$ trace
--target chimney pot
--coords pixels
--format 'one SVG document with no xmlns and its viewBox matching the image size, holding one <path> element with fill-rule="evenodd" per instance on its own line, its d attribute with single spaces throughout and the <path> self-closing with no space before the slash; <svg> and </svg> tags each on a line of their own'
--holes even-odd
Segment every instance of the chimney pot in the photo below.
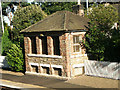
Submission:
<svg viewBox="0 0 120 90">
<path fill-rule="evenodd" d="M 73 13 L 78 14 L 76 15 L 84 16 L 84 10 L 83 5 L 77 5 L 73 6 Z"/>
</svg>

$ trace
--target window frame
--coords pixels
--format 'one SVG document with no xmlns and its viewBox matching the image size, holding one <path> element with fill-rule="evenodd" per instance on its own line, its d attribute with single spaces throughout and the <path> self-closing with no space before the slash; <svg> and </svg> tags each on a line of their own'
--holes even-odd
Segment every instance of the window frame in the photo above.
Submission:
<svg viewBox="0 0 120 90">
<path fill-rule="evenodd" d="M 60 41 L 59 36 L 52 36 L 53 42 L 53 49 L 54 55 L 60 56 Z"/>
<path fill-rule="evenodd" d="M 30 37 L 31 43 L 30 42 L 31 46 L 31 54 L 37 54 L 37 49 L 36 40 L 36 36 L 32 36 Z M 34 48 L 33 49 L 33 47 L 34 47 Z"/>
<path fill-rule="evenodd" d="M 81 53 L 81 50 L 82 49 L 80 43 L 77 42 L 77 36 L 79 38 L 79 42 L 82 41 L 83 39 L 82 39 L 82 34 L 75 34 L 73 35 L 73 53 Z M 77 49 L 76 50 L 74 49 L 75 46 L 79 46 L 79 51 L 77 51 Z M 75 38 L 75 39 L 74 39 Z M 75 41 L 74 41 L 75 40 Z"/>
</svg>

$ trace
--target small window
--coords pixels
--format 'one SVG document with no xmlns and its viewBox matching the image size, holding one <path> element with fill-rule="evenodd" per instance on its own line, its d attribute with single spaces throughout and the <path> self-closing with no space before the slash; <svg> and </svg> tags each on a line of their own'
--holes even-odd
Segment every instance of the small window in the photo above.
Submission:
<svg viewBox="0 0 120 90">
<path fill-rule="evenodd" d="M 49 74 L 49 67 L 42 67 L 43 69 L 43 73 L 45 74 Z"/>
<path fill-rule="evenodd" d="M 47 37 L 45 36 L 43 37 L 41 37 L 42 43 L 42 54 L 44 54 L 48 55 L 47 42 Z"/>
<path fill-rule="evenodd" d="M 31 65 L 32 69 L 32 72 L 34 72 L 38 73 L 38 66 Z"/>
<path fill-rule="evenodd" d="M 59 36 L 55 36 L 51 37 L 53 38 L 53 45 L 54 51 L 54 55 L 60 55 L 60 47 Z"/>
<path fill-rule="evenodd" d="M 30 37 L 31 41 L 31 46 L 32 52 L 33 54 L 37 54 L 36 45 L 36 37 Z"/>
<path fill-rule="evenodd" d="M 54 74 L 57 75 L 62 76 L 62 73 L 61 68 L 54 68 Z"/>
<path fill-rule="evenodd" d="M 74 35 L 73 38 L 73 51 L 76 52 L 80 52 L 81 46 L 80 47 L 80 42 L 82 42 L 82 35 Z"/>
</svg>

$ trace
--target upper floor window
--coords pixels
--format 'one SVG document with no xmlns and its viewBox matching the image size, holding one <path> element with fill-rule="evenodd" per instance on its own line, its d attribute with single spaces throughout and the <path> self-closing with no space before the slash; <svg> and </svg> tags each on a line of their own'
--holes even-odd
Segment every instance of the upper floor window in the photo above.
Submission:
<svg viewBox="0 0 120 90">
<path fill-rule="evenodd" d="M 54 55 L 60 55 L 60 47 L 59 36 L 52 36 L 53 41 L 53 45 Z"/>
<path fill-rule="evenodd" d="M 73 51 L 76 52 L 81 52 L 81 48 L 80 44 L 82 41 L 82 35 L 73 35 Z"/>
<path fill-rule="evenodd" d="M 37 51 L 36 48 L 37 50 L 36 45 L 36 37 L 30 37 L 31 41 L 31 48 L 32 54 L 37 54 Z"/>
<path fill-rule="evenodd" d="M 48 55 L 47 42 L 47 36 L 43 36 L 45 37 L 41 37 L 42 45 L 42 54 L 44 54 Z"/>
<path fill-rule="evenodd" d="M 51 52 L 55 55 L 60 55 L 60 45 L 59 36 L 52 36 L 52 40 L 49 41 L 51 42 L 47 41 L 50 39 L 47 40 L 47 36 L 41 36 L 40 35 L 39 40 L 40 41 L 36 40 L 36 37 L 30 37 L 31 41 L 31 48 L 30 46 L 31 50 L 32 55 L 33 54 L 37 54 L 37 52 L 41 54 L 49 55 L 48 54 L 48 48 L 52 49 L 54 50 L 50 50 L 54 52 Z M 51 43 L 49 44 L 53 43 L 49 48 L 47 44 Z M 37 46 L 38 44 L 39 46 L 37 48 Z M 37 42 L 36 43 L 36 41 L 37 41 Z M 48 42 L 50 43 L 47 43 Z M 38 49 L 40 50 L 37 50 Z M 37 44 L 37 45 L 36 45 L 36 44 Z"/>
</svg>

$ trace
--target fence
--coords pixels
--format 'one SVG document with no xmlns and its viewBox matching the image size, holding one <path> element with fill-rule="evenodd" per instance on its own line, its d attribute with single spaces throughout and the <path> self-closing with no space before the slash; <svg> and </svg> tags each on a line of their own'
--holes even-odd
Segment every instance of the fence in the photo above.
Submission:
<svg viewBox="0 0 120 90">
<path fill-rule="evenodd" d="M 0 68 L 9 68 L 9 66 L 6 59 L 5 60 L 5 56 L 0 56 Z"/>
<path fill-rule="evenodd" d="M 116 79 L 120 79 L 120 63 L 115 62 L 111 62 L 99 61 L 89 60 L 85 60 L 84 65 L 85 63 L 85 75 L 89 75 L 102 77 Z"/>
</svg>

